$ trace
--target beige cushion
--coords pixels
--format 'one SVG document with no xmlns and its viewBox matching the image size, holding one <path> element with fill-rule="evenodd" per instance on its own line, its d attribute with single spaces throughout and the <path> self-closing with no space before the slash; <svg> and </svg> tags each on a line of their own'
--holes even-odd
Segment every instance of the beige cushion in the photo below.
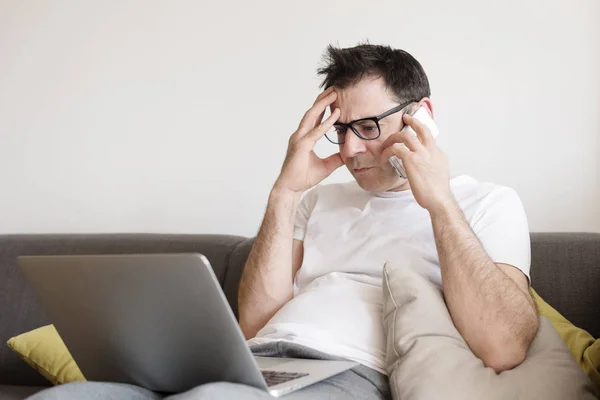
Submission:
<svg viewBox="0 0 600 400">
<path fill-rule="evenodd" d="M 546 318 L 541 317 L 539 331 L 531 346 L 523 363 L 512 370 L 497 374 L 473 354 L 454 326 L 439 288 L 426 278 L 409 268 L 387 262 L 384 268 L 384 327 L 387 337 L 387 357 L 386 364 L 393 396 L 395 400 L 438 399 L 448 400 L 493 399 L 572 399 L 595 399 L 590 381 L 575 361 L 562 340 Z"/>
</svg>

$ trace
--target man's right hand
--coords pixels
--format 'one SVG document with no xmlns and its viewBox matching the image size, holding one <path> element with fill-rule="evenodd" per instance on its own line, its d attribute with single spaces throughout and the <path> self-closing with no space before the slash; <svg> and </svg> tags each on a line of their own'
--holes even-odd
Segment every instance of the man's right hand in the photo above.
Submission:
<svg viewBox="0 0 600 400">
<path fill-rule="evenodd" d="M 344 164 L 340 156 L 339 152 L 323 159 L 319 158 L 314 151 L 315 144 L 330 129 L 340 116 L 340 110 L 336 108 L 326 120 L 321 122 L 327 107 L 331 105 L 337 98 L 337 93 L 330 87 L 319 95 L 311 108 L 306 112 L 297 129 L 291 136 L 289 140 L 287 154 L 280 174 L 273 189 L 283 189 L 299 194 L 315 186 Z"/>
</svg>

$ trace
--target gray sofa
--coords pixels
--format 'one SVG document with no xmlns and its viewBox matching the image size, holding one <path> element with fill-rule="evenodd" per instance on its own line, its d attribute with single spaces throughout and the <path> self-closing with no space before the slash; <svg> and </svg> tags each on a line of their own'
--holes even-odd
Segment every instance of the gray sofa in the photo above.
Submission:
<svg viewBox="0 0 600 400">
<path fill-rule="evenodd" d="M 21 399 L 50 385 L 47 381 L 22 361 L 5 343 L 10 337 L 50 323 L 34 296 L 17 266 L 15 258 L 20 255 L 65 254 L 104 254 L 182 252 L 198 252 L 204 254 L 210 261 L 235 314 L 237 315 L 237 289 L 242 270 L 254 239 L 236 236 L 215 235 L 101 234 L 97 235 L 8 235 L 0 236 L 0 399 Z M 541 296 L 575 324 L 586 329 L 596 337 L 600 336 L 600 233 L 532 233 L 532 284 Z"/>
</svg>

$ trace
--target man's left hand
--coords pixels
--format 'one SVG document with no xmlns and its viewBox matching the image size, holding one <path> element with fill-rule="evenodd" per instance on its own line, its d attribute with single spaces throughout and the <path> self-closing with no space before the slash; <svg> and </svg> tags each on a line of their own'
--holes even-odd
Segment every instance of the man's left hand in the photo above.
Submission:
<svg viewBox="0 0 600 400">
<path fill-rule="evenodd" d="M 448 160 L 446 154 L 436 145 L 435 140 L 426 125 L 406 113 L 403 117 L 403 121 L 415 131 L 417 135 L 409 130 L 404 130 L 389 136 L 383 144 L 384 151 L 382 156 L 386 163 L 390 156 L 395 155 L 402 161 L 414 196 L 417 202 L 431 213 L 446 206 L 450 202 L 454 202 L 454 198 L 450 190 Z"/>
</svg>

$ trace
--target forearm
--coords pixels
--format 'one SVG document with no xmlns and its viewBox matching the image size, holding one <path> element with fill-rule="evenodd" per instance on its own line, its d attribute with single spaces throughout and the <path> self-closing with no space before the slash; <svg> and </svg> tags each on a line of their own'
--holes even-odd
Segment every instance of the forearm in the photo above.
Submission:
<svg viewBox="0 0 600 400">
<path fill-rule="evenodd" d="M 511 368 L 522 361 L 529 344 L 537 332 L 537 315 L 535 307 L 528 293 L 524 293 L 515 282 L 497 266 L 490 258 L 469 225 L 456 201 L 449 201 L 446 205 L 431 213 L 433 227 L 440 263 L 444 293 L 447 305 L 455 325 L 475 355 L 482 359 L 486 365 L 499 371 Z"/>
<path fill-rule="evenodd" d="M 238 303 L 241 328 L 247 338 L 253 337 L 283 305 L 291 299 L 293 294 L 292 259 L 293 226 L 300 195 L 292 192 L 274 189 L 270 194 L 268 204 L 263 221 L 245 266 L 240 283 Z"/>
</svg>

